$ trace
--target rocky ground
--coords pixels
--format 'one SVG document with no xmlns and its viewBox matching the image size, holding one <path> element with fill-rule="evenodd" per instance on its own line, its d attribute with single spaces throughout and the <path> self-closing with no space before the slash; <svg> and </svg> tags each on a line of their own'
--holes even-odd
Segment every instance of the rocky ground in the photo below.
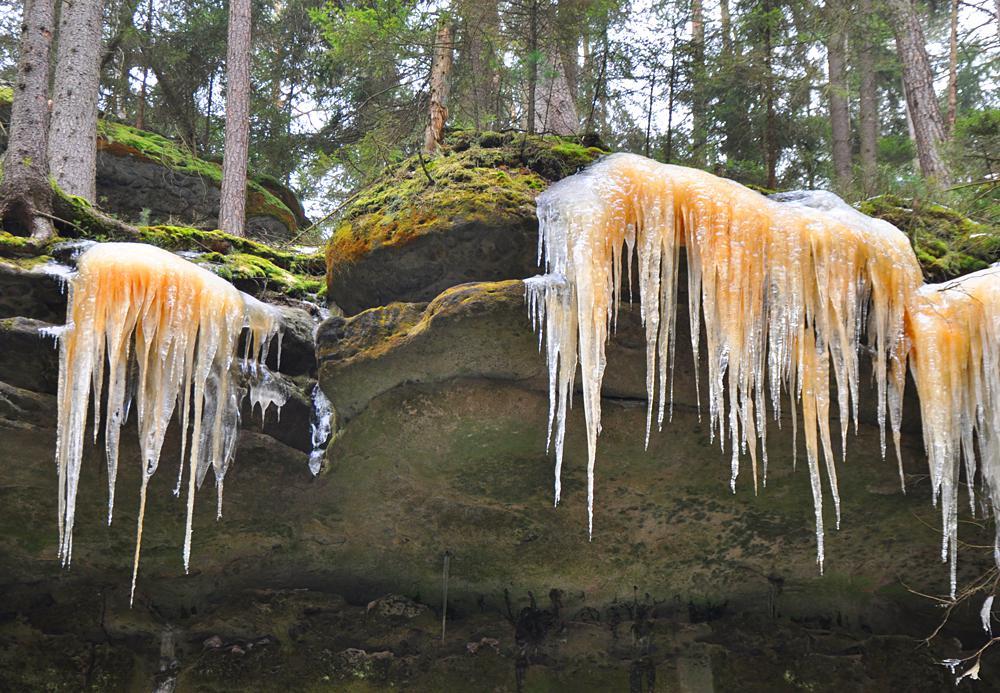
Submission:
<svg viewBox="0 0 1000 693">
<path fill-rule="evenodd" d="M 728 456 L 711 443 L 696 395 L 690 348 L 678 348 L 673 420 L 643 449 L 645 399 L 642 333 L 634 310 L 626 309 L 609 348 L 593 542 L 586 535 L 585 448 L 582 411 L 568 421 L 563 503 L 552 507 L 552 460 L 545 450 L 547 403 L 545 364 L 525 311 L 521 278 L 535 273 L 532 193 L 601 153 L 587 143 L 462 135 L 428 173 L 408 161 L 344 211 L 325 261 L 215 234 L 174 227 L 146 228 L 138 239 L 181 251 L 284 310 L 289 327 L 280 371 L 295 396 L 280 415 L 262 424 L 247 411 L 236 462 L 227 479 L 223 520 L 215 521 L 213 492 L 208 486 L 198 495 L 190 576 L 182 568 L 183 502 L 171 494 L 180 449 L 173 430 L 150 488 L 136 605 L 127 607 L 139 479 L 134 429 L 125 430 L 115 523 L 105 525 L 106 481 L 101 442 L 85 452 L 72 569 L 61 569 L 56 558 L 55 401 L 58 373 L 53 341 L 37 329 L 62 322 L 66 304 L 53 263 L 71 264 L 78 240 L 31 248 L 7 233 L 0 240 L 0 690 L 220 690 L 613 691 L 951 690 L 955 679 L 940 661 L 970 655 L 987 640 L 978 620 L 982 594 L 956 607 L 943 631 L 925 643 L 945 614 L 931 596 L 947 592 L 947 569 L 939 562 L 940 517 L 933 507 L 914 402 L 907 402 L 903 455 L 909 493 L 900 494 L 895 462 L 881 458 L 873 411 L 865 411 L 841 469 L 843 529 L 827 533 L 826 574 L 817 574 L 809 481 L 803 464 L 794 469 L 790 428 L 771 429 L 769 483 L 755 496 L 748 469 L 730 494 Z M 309 397 L 317 380 L 336 409 L 336 432 L 317 477 L 310 472 Z M 960 583 L 969 585 L 992 567 L 989 533 L 966 516 L 961 530 Z M 989 247 L 954 244 L 964 255 L 928 255 L 928 271 L 989 259 Z M 1000 657 L 988 650 L 979 682 L 962 681 L 958 689 L 1000 689 Z M 892 213 L 914 212 L 900 201 L 890 201 Z M 79 236 L 78 224 L 59 233 Z"/>
</svg>

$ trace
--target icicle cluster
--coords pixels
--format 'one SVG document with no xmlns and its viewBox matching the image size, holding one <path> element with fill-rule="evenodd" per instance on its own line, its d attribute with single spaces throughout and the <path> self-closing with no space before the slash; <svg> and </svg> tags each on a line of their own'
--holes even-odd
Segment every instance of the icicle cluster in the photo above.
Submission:
<svg viewBox="0 0 1000 693">
<path fill-rule="evenodd" d="M 74 520 L 88 408 L 92 411 L 95 443 L 101 422 L 103 395 L 105 391 L 104 430 L 108 470 L 108 523 L 112 522 L 121 430 L 134 400 L 137 417 L 142 473 L 132 586 L 134 596 L 148 483 L 157 468 L 167 428 L 176 408 L 182 431 L 181 465 L 175 494 L 179 494 L 187 460 L 187 514 L 183 556 L 186 571 L 189 563 L 195 490 L 200 486 L 210 466 L 215 473 L 220 515 L 223 480 L 234 454 L 245 380 L 251 380 L 252 399 L 264 411 L 269 404 L 283 405 L 284 397 L 261 375 L 271 339 L 280 328 L 276 311 L 237 290 L 221 278 L 167 251 L 141 244 L 110 243 L 95 245 L 80 258 L 77 273 L 70 281 L 66 331 L 61 335 L 56 458 L 59 476 L 60 556 L 65 566 L 71 564 Z M 236 355 L 243 330 L 247 330 L 242 360 Z"/>
<path fill-rule="evenodd" d="M 995 517 L 1000 517 L 1000 267 L 995 266 L 946 283 L 924 286 L 916 293 L 907 317 L 907 331 L 911 340 L 910 365 L 919 396 L 925 447 L 927 451 L 935 503 L 940 501 L 943 520 L 942 560 L 950 560 L 951 594 L 956 594 L 958 499 L 962 460 L 964 464 L 970 509 L 975 512 L 975 480 L 978 466 L 985 501 Z M 1000 537 L 998 533 L 995 543 L 995 560 L 1000 567 Z M 982 461 L 977 465 L 976 444 Z"/>
<path fill-rule="evenodd" d="M 625 282 L 631 288 L 635 274 L 646 338 L 647 444 L 655 407 L 658 427 L 665 420 L 674 350 L 680 249 L 686 250 L 691 343 L 697 364 L 702 318 L 708 353 L 708 397 L 711 428 L 723 447 L 729 438 L 733 489 L 740 469 L 741 452 L 749 455 L 755 490 L 759 477 L 766 481 L 767 405 L 776 419 L 781 416 L 782 392 L 791 394 L 793 431 L 801 414 L 815 509 L 819 566 L 823 563 L 823 497 L 821 487 L 820 447 L 839 526 L 839 497 L 830 422 L 830 382 L 832 370 L 843 450 L 850 421 L 857 427 L 859 345 L 864 334 L 873 355 L 882 429 L 887 413 L 897 442 L 905 374 L 904 316 L 907 302 L 921 282 L 920 270 L 906 237 L 894 227 L 835 205 L 820 211 L 804 204 L 774 202 L 742 186 L 701 171 L 661 164 L 636 155 L 615 154 L 552 186 L 538 198 L 539 258 L 547 273 L 525 282 L 530 313 L 544 335 L 550 390 L 549 438 L 554 439 L 558 504 L 566 414 L 579 362 L 588 446 L 588 530 L 593 528 L 594 467 L 601 416 L 601 387 L 605 366 L 605 346 L 617 315 Z"/>
</svg>

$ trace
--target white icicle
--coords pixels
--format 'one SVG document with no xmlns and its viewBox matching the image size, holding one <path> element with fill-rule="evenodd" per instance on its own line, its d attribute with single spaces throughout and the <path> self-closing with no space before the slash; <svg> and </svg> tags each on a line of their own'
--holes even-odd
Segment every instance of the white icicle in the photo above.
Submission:
<svg viewBox="0 0 1000 693">
<path fill-rule="evenodd" d="M 236 366 L 236 346 L 245 327 L 252 368 L 261 384 L 270 376 L 262 367 L 268 344 L 281 325 L 276 311 L 238 291 L 225 280 L 169 252 L 144 244 L 111 243 L 94 245 L 79 258 L 78 272 L 70 278 L 66 328 L 61 336 L 56 463 L 59 471 L 60 556 L 65 566 L 71 563 L 73 529 L 87 411 L 92 405 L 96 429 L 103 403 L 109 492 L 108 521 L 112 520 L 119 455 L 120 430 L 135 399 L 139 437 L 142 481 L 132 584 L 133 596 L 138 568 L 148 481 L 158 467 L 161 450 L 174 409 L 180 402 L 183 450 L 190 452 L 184 563 L 188 568 L 195 487 L 210 466 L 214 469 L 221 504 L 222 481 L 235 451 L 242 394 Z M 283 403 L 284 399 L 265 385 L 255 390 L 255 401 L 264 411 L 269 403 Z M 193 429 L 189 446 L 187 424 L 192 412 Z"/>
</svg>

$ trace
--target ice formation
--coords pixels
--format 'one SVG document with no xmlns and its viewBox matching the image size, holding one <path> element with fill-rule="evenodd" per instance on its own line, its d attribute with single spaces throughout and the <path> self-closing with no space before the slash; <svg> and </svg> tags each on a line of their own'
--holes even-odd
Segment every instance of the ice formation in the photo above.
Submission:
<svg viewBox="0 0 1000 693">
<path fill-rule="evenodd" d="M 56 457 L 59 475 L 60 557 L 64 565 L 71 564 L 74 520 L 88 408 L 92 412 L 95 443 L 101 421 L 103 395 L 105 391 L 104 432 L 108 471 L 108 523 L 112 519 L 119 454 L 120 433 L 134 401 L 137 417 L 142 473 L 132 584 L 133 596 L 139 560 L 148 481 L 157 468 L 167 428 L 176 408 L 183 435 L 178 489 L 187 466 L 187 513 L 183 557 L 186 571 L 189 563 L 195 491 L 211 466 L 216 480 L 220 513 L 224 477 L 233 458 L 245 381 L 250 381 L 251 397 L 262 410 L 285 401 L 261 376 L 271 340 L 280 327 L 276 311 L 237 290 L 225 280 L 169 252 L 144 244 L 108 243 L 95 245 L 80 257 L 76 274 L 70 280 L 66 330 L 61 334 Z M 238 348 L 244 334 L 241 360 Z"/>
<path fill-rule="evenodd" d="M 791 395 L 793 432 L 801 416 L 815 511 L 818 564 L 823 565 L 823 503 L 820 450 L 839 526 L 839 495 L 830 421 L 832 375 L 842 450 L 851 420 L 857 427 L 859 344 L 866 337 L 877 383 L 879 420 L 884 430 L 886 413 L 898 441 L 906 352 L 904 321 L 907 304 L 921 282 L 921 272 L 906 236 L 892 226 L 831 203 L 818 210 L 807 200 L 773 201 L 737 184 L 697 170 L 657 163 L 637 155 L 615 154 L 552 186 L 538 198 L 539 256 L 547 274 L 526 281 L 528 308 L 542 335 L 549 369 L 549 438 L 554 439 L 558 504 L 566 417 L 579 361 L 588 447 L 588 530 L 592 533 L 596 445 L 601 426 L 601 387 L 605 366 L 605 347 L 625 290 L 631 291 L 635 274 L 646 338 L 647 444 L 655 405 L 657 426 L 664 421 L 671 384 L 681 248 L 685 249 L 692 349 L 698 362 L 701 324 L 704 320 L 708 367 L 708 406 L 713 436 L 717 431 L 723 449 L 729 438 L 733 490 L 740 468 L 741 453 L 749 455 L 754 486 L 767 474 L 767 406 L 777 419 L 781 414 L 783 392 Z"/>
<path fill-rule="evenodd" d="M 984 495 L 995 518 L 1000 516 L 1000 340 L 1000 267 L 994 266 L 946 283 L 922 286 L 914 297 L 907 319 L 907 331 L 911 340 L 910 365 L 919 396 L 924 438 L 935 501 L 940 502 L 943 520 L 942 560 L 950 560 L 951 590 L 955 594 L 960 470 L 963 460 L 970 507 L 975 512 L 974 483 L 978 466 Z M 1000 536 L 998 532 L 994 547 L 996 563 L 1000 566 Z M 977 465 L 976 446 L 982 463 Z"/>
<path fill-rule="evenodd" d="M 333 426 L 334 413 L 332 404 L 323 391 L 318 382 L 314 387 L 312 393 L 312 407 L 310 420 L 311 442 L 312 448 L 309 458 L 309 470 L 313 476 L 317 476 L 321 470 L 326 449 L 331 437 Z"/>
</svg>

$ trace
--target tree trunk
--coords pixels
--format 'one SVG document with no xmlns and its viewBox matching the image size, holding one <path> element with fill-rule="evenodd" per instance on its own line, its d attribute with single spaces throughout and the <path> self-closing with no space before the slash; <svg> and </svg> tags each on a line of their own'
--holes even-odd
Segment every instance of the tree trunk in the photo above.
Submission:
<svg viewBox="0 0 1000 693">
<path fill-rule="evenodd" d="M 946 132 L 950 136 L 953 132 L 957 114 L 957 66 L 958 58 L 957 54 L 958 38 L 958 0 L 951 0 L 949 60 L 948 101 Z"/>
<path fill-rule="evenodd" d="M 435 154 L 443 140 L 444 130 L 448 115 L 447 103 L 449 92 L 453 50 L 453 38 L 450 20 L 442 19 L 437 30 L 431 67 L 428 123 L 425 130 L 424 151 L 429 156 Z"/>
<path fill-rule="evenodd" d="M 147 94 L 149 67 L 149 63 L 146 56 L 151 45 L 152 33 L 152 23 L 154 8 L 153 0 L 149 0 L 147 4 L 144 28 L 144 41 L 143 45 L 145 49 L 142 51 L 143 61 L 143 65 L 136 119 L 136 128 L 143 129 L 145 125 L 144 121 L 145 109 L 147 102 Z"/>
<path fill-rule="evenodd" d="M 722 42 L 723 53 L 728 56 L 732 54 L 732 38 L 731 17 L 729 0 L 720 0 L 720 6 Z"/>
<path fill-rule="evenodd" d="M 676 51 L 671 49 L 671 59 L 668 77 L 668 107 L 667 126 L 665 146 L 665 163 L 672 163 L 673 151 L 673 120 L 675 96 L 676 76 Z M 671 46 L 675 48 L 677 41 L 677 27 L 675 22 L 673 32 Z"/>
<path fill-rule="evenodd" d="M 606 126 L 606 82 L 608 55 L 609 50 L 607 29 L 606 25 L 602 28 L 601 37 L 601 53 L 600 66 L 595 81 L 591 101 L 590 109 L 583 129 L 585 133 L 594 133 L 597 129 L 595 122 L 595 114 L 601 115 L 601 124 Z M 599 103 L 601 107 L 601 114 L 597 113 Z M 605 127 L 600 127 L 602 133 Z"/>
<path fill-rule="evenodd" d="M 535 106 L 538 75 L 538 61 L 537 57 L 538 47 L 539 21 L 538 0 L 530 0 L 528 18 L 528 39 L 527 43 L 528 55 L 528 89 L 526 109 L 526 129 L 529 134 L 534 134 L 536 117 Z"/>
<path fill-rule="evenodd" d="M 578 76 L 576 49 L 579 33 L 572 27 L 561 26 L 561 21 L 565 21 L 577 11 L 570 0 L 565 0 L 557 5 L 549 3 L 537 11 L 537 34 L 535 38 L 535 55 L 542 55 L 542 62 L 537 67 L 537 82 L 534 94 L 534 121 L 533 128 L 535 132 L 562 135 L 575 135 L 580 126 L 576 103 L 576 83 Z"/>
<path fill-rule="evenodd" d="M 941 152 L 941 145 L 946 139 L 944 123 L 933 85 L 933 74 L 926 49 L 926 42 L 911 0 L 886 0 L 891 16 L 897 49 L 902 69 L 902 75 L 920 168 L 923 175 L 940 186 L 947 186 L 950 176 Z"/>
<path fill-rule="evenodd" d="M 654 101 L 654 93 L 656 81 L 655 67 L 650 79 L 648 103 L 647 107 L 644 148 L 644 155 L 649 158 L 650 155 L 651 125 Z"/>
<path fill-rule="evenodd" d="M 834 167 L 834 182 L 836 190 L 843 195 L 850 188 L 852 176 L 852 157 L 850 135 L 849 90 L 846 69 L 847 37 L 844 31 L 844 18 L 831 13 L 830 22 L 832 28 L 827 45 L 829 79 L 828 84 L 828 99 L 832 138 L 832 155 Z"/>
<path fill-rule="evenodd" d="M 226 71 L 227 77 L 226 100 L 225 136 L 220 206 L 219 228 L 226 233 L 241 236 L 245 235 L 246 183 L 249 139 L 250 46 L 251 42 L 251 0 L 230 0 Z"/>
<path fill-rule="evenodd" d="M 582 3 L 577 0 L 557 0 L 554 25 L 553 29 L 556 36 L 557 50 L 570 94 L 575 100 L 579 92 L 579 67 L 578 58 L 581 35 L 580 29 L 583 21 L 583 10 Z"/>
<path fill-rule="evenodd" d="M 879 130 L 878 95 L 875 74 L 874 48 L 871 37 L 873 20 L 871 0 L 861 0 L 860 5 L 862 27 L 858 52 L 859 88 L 859 128 L 861 173 L 863 193 L 867 196 L 875 193 L 877 182 L 877 145 Z"/>
<path fill-rule="evenodd" d="M 692 35 L 691 43 L 692 61 L 691 79 L 692 87 L 692 155 L 693 163 L 697 166 L 704 166 L 706 162 L 705 149 L 707 134 L 705 121 L 706 113 L 704 94 L 705 58 L 704 60 L 705 42 L 704 17 L 702 0 L 691 0 L 691 13 Z"/>
<path fill-rule="evenodd" d="M 47 160 L 48 138 L 48 69 L 53 30 L 54 0 L 26 0 L 20 30 L 20 49 L 9 128 L 9 136 L 0 185 L 0 218 L 8 231 L 16 234 L 29 235 L 38 240 L 45 240 L 52 235 L 52 224 L 44 215 L 51 213 L 52 189 L 48 181 Z"/>
<path fill-rule="evenodd" d="M 770 2 L 765 2 L 765 7 L 768 17 L 764 32 L 764 60 L 766 76 L 765 81 L 765 105 L 766 109 L 763 140 L 766 168 L 767 172 L 766 187 L 772 189 L 777 187 L 776 173 L 778 154 L 778 148 L 776 128 L 775 97 L 775 77 L 773 69 L 773 53 L 771 20 L 770 16 L 771 8 Z"/>
<path fill-rule="evenodd" d="M 579 127 L 579 122 L 574 95 L 571 89 L 562 61 L 557 52 L 547 54 L 542 70 L 542 77 L 535 91 L 536 102 L 534 107 L 535 121 L 535 132 L 563 135 L 574 135 Z"/>
<path fill-rule="evenodd" d="M 478 2 L 474 0 L 464 0 L 458 4 L 458 12 L 461 19 L 461 49 L 459 61 L 465 65 L 465 71 L 469 77 L 470 97 L 473 122 L 476 131 L 480 131 L 485 127 L 496 127 L 497 113 L 496 102 L 499 76 L 494 46 L 499 30 L 500 21 L 497 3 L 493 0 L 486 2 Z"/>
<path fill-rule="evenodd" d="M 92 203 L 96 203 L 96 138 L 99 94 L 103 4 L 102 0 L 63 0 L 61 13 L 49 140 L 49 171 L 63 192 L 81 197 Z"/>
</svg>

